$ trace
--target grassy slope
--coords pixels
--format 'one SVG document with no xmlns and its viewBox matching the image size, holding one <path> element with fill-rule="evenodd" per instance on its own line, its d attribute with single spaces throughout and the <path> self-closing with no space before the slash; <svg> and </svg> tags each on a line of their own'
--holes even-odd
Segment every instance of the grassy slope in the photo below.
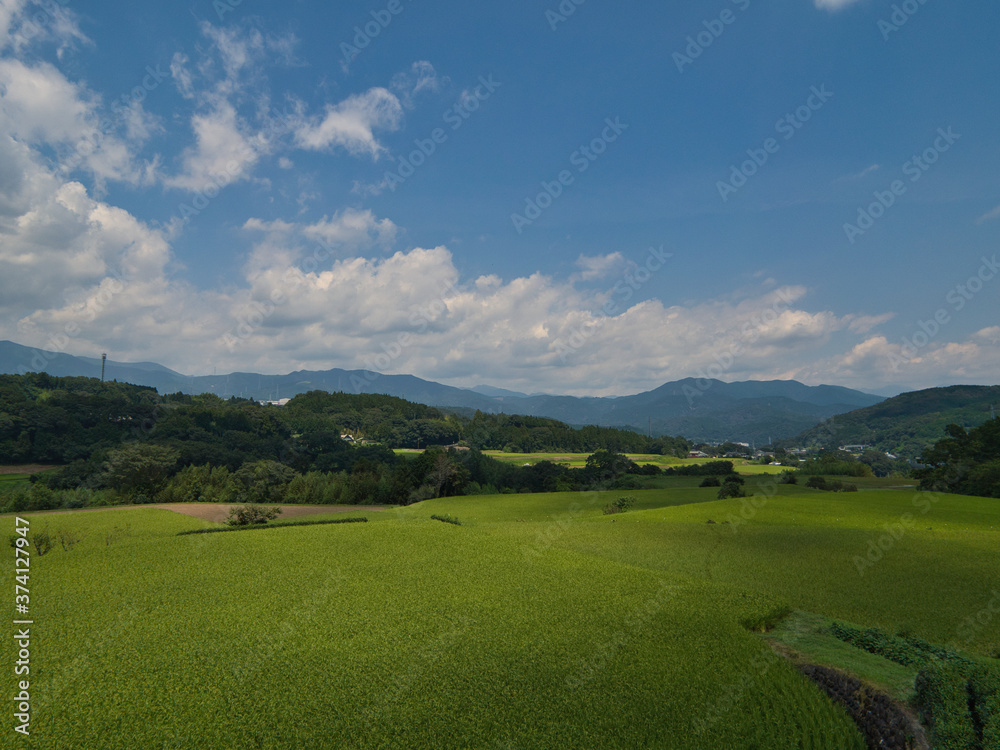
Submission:
<svg viewBox="0 0 1000 750">
<path fill-rule="evenodd" d="M 142 509 L 54 515 L 34 519 L 54 533 L 69 527 L 84 539 L 68 553 L 59 548 L 32 562 L 34 737 L 15 746 L 48 748 L 221 747 L 497 747 L 795 747 L 805 735 L 816 748 L 860 747 L 854 728 L 797 674 L 737 623 L 773 607 L 770 600 L 552 546 L 528 558 L 517 534 L 497 533 L 520 523 L 457 527 L 423 519 L 415 509 L 380 523 L 284 529 L 263 533 L 175 537 L 175 532 L 207 523 L 163 511 Z M 508 497 L 473 500 L 487 514 Z M 127 528 L 128 535 L 108 546 L 107 530 Z M 565 498 L 543 496 L 534 500 L 557 507 Z M 4 663 L 12 658 L 10 642 L 3 643 Z"/>
<path fill-rule="evenodd" d="M 211 524 L 165 511 L 129 509 L 35 516 L 33 528 L 72 528 L 83 542 L 32 560 L 34 739 L 14 746 L 52 748 L 201 747 L 470 747 L 693 748 L 744 747 L 856 747 L 859 737 L 810 685 L 740 623 L 759 619 L 781 603 L 861 624 L 908 628 L 913 634 L 986 654 L 1000 642 L 1000 618 L 992 618 L 969 638 L 958 638 L 961 623 L 987 607 L 1000 574 L 1000 504 L 982 499 L 884 490 L 832 495 L 784 485 L 759 508 L 715 498 L 715 490 L 687 486 L 675 489 L 449 498 L 370 515 L 370 524 L 276 529 L 267 533 L 175 536 L 178 531 Z M 791 620 L 781 640 L 835 662 L 852 661 L 871 678 L 905 696 L 908 676 L 814 635 L 807 622 Z M 854 560 L 908 512 L 915 524 L 861 575 Z M 606 517 L 600 509 L 624 493 L 637 497 L 636 511 Z M 434 513 L 458 516 L 461 527 L 429 520 Z M 2 659 L 12 663 L 11 643 L 3 643 Z M 116 527 L 122 538 L 108 545 L 108 532 Z M 5 586 L 14 565 L 3 564 Z"/>
<path fill-rule="evenodd" d="M 711 489 L 614 492 L 597 495 L 550 495 L 538 500 L 531 515 L 524 510 L 532 502 L 519 495 L 491 502 L 458 498 L 430 501 L 409 512 L 446 512 L 470 522 L 500 521 L 506 511 L 525 524 L 498 524 L 498 531 L 512 536 L 527 548 L 553 546 L 697 580 L 720 582 L 782 600 L 797 608 L 872 626 L 912 628 L 914 634 L 936 642 L 957 644 L 984 654 L 1000 642 L 1000 618 L 991 618 L 970 640 L 959 626 L 988 606 L 1000 579 L 1000 502 L 952 495 L 926 495 L 910 491 L 870 491 L 830 494 L 783 486 L 757 510 L 740 500 L 717 501 Z M 600 508 L 622 493 L 638 497 L 637 512 L 604 517 Z M 870 542 L 888 547 L 878 562 L 864 566 Z M 912 515 L 912 526 L 897 541 L 888 535 L 886 525 L 898 531 L 905 514 Z M 669 507 L 675 501 L 694 503 Z"/>
</svg>

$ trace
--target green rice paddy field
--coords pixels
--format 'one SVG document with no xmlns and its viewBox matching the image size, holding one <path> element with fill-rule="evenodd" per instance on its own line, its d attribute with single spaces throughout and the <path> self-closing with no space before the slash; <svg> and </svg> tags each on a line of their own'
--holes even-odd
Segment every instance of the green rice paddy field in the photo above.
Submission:
<svg viewBox="0 0 1000 750">
<path fill-rule="evenodd" d="M 864 748 L 854 724 L 753 631 L 786 608 L 911 634 L 990 657 L 1000 644 L 1000 617 L 984 617 L 1000 580 L 1000 504 L 991 500 L 883 489 L 832 495 L 781 485 L 779 493 L 717 502 L 714 490 L 686 487 L 628 492 L 638 500 L 631 512 L 605 516 L 601 509 L 623 492 L 484 496 L 446 499 L 366 514 L 370 523 L 280 528 L 247 533 L 176 535 L 215 524 L 165 510 L 129 508 L 29 516 L 32 531 L 68 532 L 77 545 L 31 558 L 31 735 L 14 734 L 8 705 L 3 745 L 19 748 L 755 748 Z M 4 692 L 15 690 L 13 640 L 3 639 Z M 13 592 L 14 550 L 4 545 L 4 590 Z M 6 536 L 14 534 L 15 517 L 3 516 L 0 523 Z M 432 520 L 432 515 L 457 517 L 461 526 Z"/>
</svg>

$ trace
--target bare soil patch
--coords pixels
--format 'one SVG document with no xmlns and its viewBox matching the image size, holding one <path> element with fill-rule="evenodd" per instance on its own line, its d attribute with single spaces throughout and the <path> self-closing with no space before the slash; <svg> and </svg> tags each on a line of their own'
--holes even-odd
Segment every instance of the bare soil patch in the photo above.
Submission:
<svg viewBox="0 0 1000 750">
<path fill-rule="evenodd" d="M 43 465 L 32 464 L 28 465 L 8 465 L 4 466 L 0 465 L 0 474 L 31 474 L 42 471 L 58 468 L 56 465 Z"/>
</svg>

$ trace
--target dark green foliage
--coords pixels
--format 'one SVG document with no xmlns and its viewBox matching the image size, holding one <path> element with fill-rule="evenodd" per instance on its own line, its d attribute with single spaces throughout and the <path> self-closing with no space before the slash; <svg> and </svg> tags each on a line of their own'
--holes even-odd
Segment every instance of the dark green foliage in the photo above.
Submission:
<svg viewBox="0 0 1000 750">
<path fill-rule="evenodd" d="M 215 527 L 178 532 L 178 536 L 184 535 L 205 534 L 263 529 L 285 528 L 290 527 L 358 523 L 366 523 L 368 518 L 362 517 L 350 518 L 304 521 L 293 521 L 261 525 L 236 526 L 219 528 Z"/>
<path fill-rule="evenodd" d="M 119 383 L 102 383 L 97 379 L 77 377 L 59 378 L 42 373 L 30 373 L 25 375 L 0 375 L 0 454 L 6 463 L 51 463 L 64 464 L 89 457 L 96 446 L 114 446 L 126 440 L 141 436 L 147 425 L 154 421 L 159 397 L 153 389 Z"/>
<path fill-rule="evenodd" d="M 245 464 L 232 475 L 233 486 L 239 499 L 251 504 L 268 503 L 280 503 L 284 498 L 286 485 L 296 476 L 296 472 L 283 464 L 269 460 L 263 460 Z"/>
<path fill-rule="evenodd" d="M 104 465 L 101 477 L 101 484 L 117 491 L 129 501 L 151 501 L 155 495 L 166 483 L 177 463 L 179 452 L 163 446 L 147 443 L 130 443 L 110 452 Z"/>
<path fill-rule="evenodd" d="M 728 481 L 722 485 L 717 495 L 718 500 L 719 499 L 741 498 L 746 496 L 745 490 L 741 484 Z"/>
<path fill-rule="evenodd" d="M 603 509 L 603 513 L 606 515 L 626 512 L 634 506 L 636 499 L 634 496 L 624 496 L 618 498 Z"/>
<path fill-rule="evenodd" d="M 858 629 L 835 621 L 830 627 L 830 633 L 839 639 L 856 647 L 905 666 L 923 666 L 935 660 L 947 660 L 956 664 L 968 666 L 972 663 L 955 652 L 943 647 L 929 643 L 921 639 L 904 636 L 894 636 L 878 628 Z"/>
<path fill-rule="evenodd" d="M 43 528 L 42 530 L 36 531 L 30 535 L 30 539 L 35 552 L 39 556 L 43 556 L 51 550 L 54 544 L 53 540 L 47 528 Z"/>
<path fill-rule="evenodd" d="M 430 517 L 434 520 L 440 521 L 449 524 L 461 526 L 461 522 L 456 518 L 452 516 L 448 515 L 439 515 L 435 514 Z"/>
<path fill-rule="evenodd" d="M 718 477 L 707 477 L 698 485 L 701 487 L 720 487 L 722 483 Z"/>
<path fill-rule="evenodd" d="M 247 526 L 261 524 L 265 524 L 274 519 L 282 512 L 278 506 L 266 507 L 253 502 L 249 502 L 244 505 L 233 507 L 230 511 L 225 523 L 231 526 Z"/>
<path fill-rule="evenodd" d="M 834 451 L 821 454 L 819 458 L 813 461 L 806 462 L 802 467 L 802 473 L 812 476 L 853 476 L 857 477 L 872 476 L 873 472 L 870 466 L 857 460 L 850 454 L 839 451 Z"/>
<path fill-rule="evenodd" d="M 783 471 L 780 476 L 779 483 L 782 484 L 792 485 L 796 485 L 798 480 L 795 472 L 791 471 Z"/>
<path fill-rule="evenodd" d="M 921 480 L 921 489 L 996 498 L 1000 498 L 1000 419 L 994 419 L 970 431 L 954 423 L 946 427 L 947 436 L 925 452 L 921 459 L 928 467 L 914 472 L 914 476 Z"/>
<path fill-rule="evenodd" d="M 57 536 L 60 543 L 64 551 L 69 552 L 75 545 L 81 541 L 83 537 L 72 531 L 64 528 L 60 530 Z"/>
<path fill-rule="evenodd" d="M 968 680 L 961 669 L 946 663 L 935 662 L 920 672 L 915 681 L 916 701 L 921 710 L 924 723 L 930 728 L 933 747 L 937 750 L 981 750 L 982 746 L 977 738 L 969 703 Z"/>
<path fill-rule="evenodd" d="M 1000 669 L 981 666 L 972 673 L 969 682 L 970 705 L 974 726 L 981 737 L 983 750 L 1000 750 Z"/>
<path fill-rule="evenodd" d="M 686 456 L 690 445 L 684 438 L 661 437 L 653 439 L 629 430 L 592 426 L 575 428 L 553 419 L 501 414 L 485 414 L 478 411 L 462 432 L 469 446 L 482 450 L 501 450 L 526 453 L 564 451 L 568 453 L 582 453 L 600 451 L 615 453 L 644 453 L 665 455 Z"/>
<path fill-rule="evenodd" d="M 708 476 L 731 475 L 735 470 L 732 461 L 712 461 L 701 464 L 695 464 L 665 468 L 663 474 L 670 476 Z"/>
<path fill-rule="evenodd" d="M 722 481 L 723 484 L 727 484 L 731 483 L 741 485 L 741 486 L 745 484 L 744 478 L 737 474 L 733 473 L 724 478 Z"/>
<path fill-rule="evenodd" d="M 740 624 L 747 629 L 754 632 L 767 632 L 771 630 L 792 612 L 792 608 L 787 605 L 778 605 L 756 617 L 741 620 Z"/>
<path fill-rule="evenodd" d="M 829 480 L 821 476 L 810 477 L 807 482 L 806 486 L 810 488 L 831 492 L 854 492 L 858 491 L 857 486 L 852 483 L 845 483 L 838 480 Z"/>
<path fill-rule="evenodd" d="M 840 445 L 855 444 L 866 444 L 881 452 L 888 452 L 906 459 L 916 459 L 942 437 L 947 425 L 954 423 L 970 428 L 983 424 L 990 418 L 991 404 L 1000 404 L 1000 386 L 951 386 L 905 393 L 877 404 L 834 417 L 783 443 L 788 447 L 796 446 L 815 447 L 830 450 Z M 905 469 L 905 463 L 896 462 L 896 470 Z"/>
</svg>

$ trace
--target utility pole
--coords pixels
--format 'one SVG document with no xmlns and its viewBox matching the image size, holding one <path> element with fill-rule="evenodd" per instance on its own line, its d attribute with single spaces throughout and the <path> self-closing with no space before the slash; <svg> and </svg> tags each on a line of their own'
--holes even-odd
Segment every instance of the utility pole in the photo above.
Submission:
<svg viewBox="0 0 1000 750">
<path fill-rule="evenodd" d="M 106 353 L 102 353 L 101 358 L 102 362 L 101 377 L 101 382 L 104 383 L 105 373 L 105 366 L 107 355 Z"/>
</svg>

